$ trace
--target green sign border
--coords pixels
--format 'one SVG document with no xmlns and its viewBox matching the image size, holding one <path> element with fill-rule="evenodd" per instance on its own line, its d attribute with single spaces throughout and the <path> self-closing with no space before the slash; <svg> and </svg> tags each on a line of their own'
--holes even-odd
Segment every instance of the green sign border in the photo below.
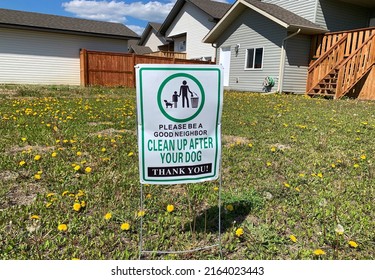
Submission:
<svg viewBox="0 0 375 280">
<path fill-rule="evenodd" d="M 202 181 L 205 179 L 212 179 L 216 177 L 218 178 L 218 175 L 216 171 L 219 163 L 218 161 L 219 145 L 218 141 L 219 135 L 219 118 L 221 99 L 221 80 L 220 69 L 216 68 L 193 68 L 161 67 L 144 67 L 140 66 L 139 73 L 139 91 L 141 122 L 142 129 L 141 133 L 142 147 L 142 156 L 140 159 L 142 166 L 142 180 L 145 182 L 150 184 L 159 182 L 164 183 L 170 182 L 171 184 L 180 182 L 181 181 L 189 181 L 193 182 L 198 181 Z M 154 179 L 146 179 L 146 171 L 144 155 L 145 155 L 144 123 L 143 94 L 143 77 L 142 75 L 144 71 L 213 71 L 217 72 L 218 76 L 218 90 L 217 94 L 218 98 L 216 114 L 215 139 L 215 157 L 213 171 L 215 172 L 209 176 L 197 176 L 178 179 L 173 178 L 168 180 L 169 179 L 162 179 L 158 180 Z"/>
</svg>

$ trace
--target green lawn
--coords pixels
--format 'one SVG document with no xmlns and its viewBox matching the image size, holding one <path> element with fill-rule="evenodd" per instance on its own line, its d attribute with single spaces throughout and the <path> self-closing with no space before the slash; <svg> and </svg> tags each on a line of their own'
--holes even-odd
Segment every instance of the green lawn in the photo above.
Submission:
<svg viewBox="0 0 375 280">
<path fill-rule="evenodd" d="M 2 85 L 0 89 L 0 259 L 139 259 L 140 215 L 144 214 L 142 233 L 144 250 L 188 250 L 216 244 L 219 238 L 218 219 L 219 182 L 169 186 L 143 185 L 145 213 L 140 213 L 140 192 L 137 146 L 135 90 L 120 88 L 102 88 L 11 86 Z M 313 99 L 294 95 L 268 95 L 225 91 L 222 122 L 221 259 L 262 259 L 268 260 L 291 259 L 375 259 L 375 165 L 375 103 L 362 101 Z M 142 257 L 148 259 L 220 259 L 218 247 L 185 254 L 147 254 Z"/>
</svg>

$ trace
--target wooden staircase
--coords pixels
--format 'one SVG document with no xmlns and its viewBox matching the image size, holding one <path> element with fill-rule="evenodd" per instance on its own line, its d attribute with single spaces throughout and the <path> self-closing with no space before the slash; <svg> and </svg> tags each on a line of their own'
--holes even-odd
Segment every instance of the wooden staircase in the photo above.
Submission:
<svg viewBox="0 0 375 280">
<path fill-rule="evenodd" d="M 322 96 L 326 98 L 332 98 L 337 99 L 341 98 L 349 93 L 359 94 L 360 90 L 354 90 L 357 84 L 371 73 L 375 74 L 372 70 L 375 63 L 375 31 L 372 32 L 373 29 L 365 29 L 366 33 L 361 33 L 361 30 L 343 33 L 333 44 L 331 40 L 331 46 L 314 62 L 310 66 L 308 72 L 307 91 L 307 95 L 312 96 Z M 352 35 L 357 33 L 357 37 Z"/>
</svg>

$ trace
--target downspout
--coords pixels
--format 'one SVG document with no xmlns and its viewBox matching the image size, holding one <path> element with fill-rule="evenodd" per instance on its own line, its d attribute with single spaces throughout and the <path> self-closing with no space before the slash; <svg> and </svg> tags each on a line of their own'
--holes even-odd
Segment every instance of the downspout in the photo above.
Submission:
<svg viewBox="0 0 375 280">
<path fill-rule="evenodd" d="M 296 32 L 286 37 L 282 40 L 281 52 L 280 59 L 280 67 L 279 72 L 278 85 L 277 92 L 281 93 L 283 90 L 284 75 L 285 67 L 286 52 L 285 45 L 287 40 L 299 34 L 301 30 L 300 27 Z"/>
</svg>

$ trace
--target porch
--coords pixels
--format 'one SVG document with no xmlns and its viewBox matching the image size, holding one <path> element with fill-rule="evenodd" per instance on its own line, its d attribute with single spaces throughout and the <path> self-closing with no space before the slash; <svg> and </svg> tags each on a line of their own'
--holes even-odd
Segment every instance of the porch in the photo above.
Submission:
<svg viewBox="0 0 375 280">
<path fill-rule="evenodd" d="M 311 61 L 309 66 L 306 90 L 307 95 L 312 96 L 322 96 L 337 99 L 344 97 L 356 98 L 366 100 L 375 100 L 375 93 L 374 89 L 375 85 L 375 27 L 339 32 L 328 33 L 313 37 L 310 57 Z"/>
</svg>

